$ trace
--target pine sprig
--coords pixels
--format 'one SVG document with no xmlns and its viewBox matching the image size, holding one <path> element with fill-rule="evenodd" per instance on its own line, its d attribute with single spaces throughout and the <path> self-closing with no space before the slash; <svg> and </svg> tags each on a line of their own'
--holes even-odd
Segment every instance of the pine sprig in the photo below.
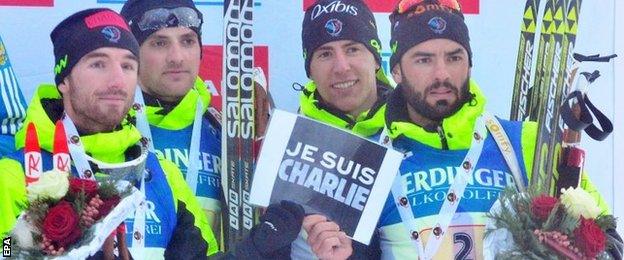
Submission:
<svg viewBox="0 0 624 260">
<path fill-rule="evenodd" d="M 596 224 L 602 228 L 600 229 L 607 230 L 616 230 L 617 228 L 617 218 L 612 215 L 601 215 L 595 219 Z M 606 246 L 607 250 L 611 250 L 615 248 L 620 248 L 624 247 L 624 243 L 617 239 L 611 234 L 607 233 L 605 233 L 607 240 Z"/>
<path fill-rule="evenodd" d="M 30 220 L 36 228 L 41 229 L 43 221 L 48 212 L 49 206 L 55 203 L 55 200 L 48 198 L 41 198 L 31 202 L 26 214 Z"/>
<path fill-rule="evenodd" d="M 98 195 L 99 193 L 101 199 L 109 199 L 114 197 L 121 196 L 115 185 L 112 181 L 107 180 L 100 183 L 100 185 L 98 189 Z"/>
<path fill-rule="evenodd" d="M 561 212 L 562 212 L 561 217 L 561 219 L 559 225 L 559 231 L 565 234 L 572 234 L 574 230 L 578 227 L 579 223 L 579 218 L 573 215 L 567 213 L 567 211 L 563 210 L 563 206 L 560 206 Z"/>
<path fill-rule="evenodd" d="M 117 184 L 120 182 L 128 182 L 123 179 L 124 175 L 96 175 L 96 178 L 99 184 L 98 193 L 102 199 L 109 199 L 118 196 L 122 198 L 127 196 L 131 194 L 132 192 L 133 185 L 128 185 L 122 190 L 118 190 Z"/>
<path fill-rule="evenodd" d="M 612 229 L 616 229 L 617 227 L 617 218 L 612 215 L 599 215 L 595 220 L 596 223 L 601 229 L 605 230 Z"/>
<path fill-rule="evenodd" d="M 81 191 L 76 194 L 74 199 L 72 203 L 73 205 L 74 210 L 79 214 L 86 208 L 88 203 L 86 194 L 85 194 L 84 190 L 82 191 Z M 82 228 L 84 232 L 84 230 L 86 228 Z"/>
</svg>

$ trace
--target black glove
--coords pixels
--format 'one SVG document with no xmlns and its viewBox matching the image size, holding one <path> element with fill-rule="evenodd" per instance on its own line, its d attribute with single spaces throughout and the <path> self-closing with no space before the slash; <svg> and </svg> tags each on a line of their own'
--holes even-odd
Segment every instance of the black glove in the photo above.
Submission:
<svg viewBox="0 0 624 260">
<path fill-rule="evenodd" d="M 290 254 L 290 245 L 297 237 L 300 231 L 305 213 L 303 207 L 293 202 L 287 201 L 282 201 L 278 204 L 273 204 L 268 207 L 264 215 L 260 217 L 260 223 L 252 228 L 251 232 L 249 237 L 244 239 L 237 247 L 236 258 L 240 259 L 263 258 L 288 258 Z"/>
</svg>

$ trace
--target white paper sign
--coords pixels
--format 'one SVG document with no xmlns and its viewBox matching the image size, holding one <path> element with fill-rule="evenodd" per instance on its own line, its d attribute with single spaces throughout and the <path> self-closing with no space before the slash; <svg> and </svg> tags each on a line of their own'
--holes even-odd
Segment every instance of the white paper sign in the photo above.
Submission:
<svg viewBox="0 0 624 260">
<path fill-rule="evenodd" d="M 372 235 L 403 157 L 401 153 L 387 148 L 377 143 L 357 136 L 345 131 L 307 118 L 283 111 L 275 110 L 272 116 L 258 161 L 252 185 L 250 202 L 263 207 L 284 200 L 289 200 L 304 206 L 307 214 L 320 213 L 339 224 L 344 232 L 357 241 L 368 244 Z"/>
</svg>

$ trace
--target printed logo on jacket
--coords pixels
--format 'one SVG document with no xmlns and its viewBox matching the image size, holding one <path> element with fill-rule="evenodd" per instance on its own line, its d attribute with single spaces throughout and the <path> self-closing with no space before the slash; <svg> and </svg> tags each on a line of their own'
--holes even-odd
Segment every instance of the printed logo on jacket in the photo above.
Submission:
<svg viewBox="0 0 624 260">
<path fill-rule="evenodd" d="M 156 141 L 155 153 L 160 157 L 164 157 L 174 163 L 186 175 L 190 160 L 199 160 L 198 167 L 198 179 L 197 196 L 206 198 L 219 199 L 221 190 L 220 177 L 221 165 L 220 150 L 221 144 L 219 140 L 220 132 L 214 129 L 207 120 L 202 120 L 202 129 L 199 158 L 190 158 L 189 146 L 191 137 L 192 125 L 180 130 L 166 130 L 156 127 L 152 127 L 152 134 Z M 167 138 L 167 136 L 177 136 L 177 138 Z"/>
<path fill-rule="evenodd" d="M 413 156 L 406 159 L 402 164 L 400 170 L 408 197 L 416 218 L 438 214 L 443 202 L 447 199 L 447 195 L 450 187 L 459 174 L 465 174 L 460 165 L 467 151 L 442 151 L 429 148 L 413 149 Z M 484 146 L 483 152 L 474 170 L 467 179 L 468 184 L 460 202 L 457 212 L 488 212 L 491 206 L 498 197 L 500 192 L 509 186 L 514 186 L 514 178 L 492 138 L 488 138 Z"/>
</svg>

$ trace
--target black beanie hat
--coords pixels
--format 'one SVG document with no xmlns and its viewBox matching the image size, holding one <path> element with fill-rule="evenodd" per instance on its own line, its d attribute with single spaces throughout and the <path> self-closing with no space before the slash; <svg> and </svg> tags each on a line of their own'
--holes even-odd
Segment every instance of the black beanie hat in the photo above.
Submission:
<svg viewBox="0 0 624 260">
<path fill-rule="evenodd" d="M 196 7 L 193 0 L 128 0 L 124 5 L 120 13 L 128 22 L 132 31 L 136 37 L 140 46 L 152 34 L 162 28 L 153 28 L 142 30 L 139 27 L 139 23 L 146 12 L 155 9 L 163 8 L 164 9 L 174 9 L 180 7 L 187 7 L 193 9 L 200 21 L 199 26 L 187 26 L 197 34 L 200 46 L 202 46 L 201 41 L 201 29 L 203 22 L 203 15 Z M 180 26 L 178 19 L 170 19 L 165 22 L 167 23 L 166 27 L 176 27 Z"/>
<path fill-rule="evenodd" d="M 416 1 L 419 4 L 411 5 L 409 4 L 414 1 L 406 0 L 402 0 L 390 16 L 391 28 L 391 39 L 390 44 L 392 51 L 390 62 L 391 70 L 399 62 L 404 53 L 412 47 L 428 40 L 442 38 L 451 40 L 456 42 L 464 47 L 468 53 L 470 66 L 472 66 L 472 54 L 469 42 L 469 32 L 459 5 L 456 0 L 447 0 L 442 2 L 451 2 L 446 5 L 440 4 L 438 0 L 432 0 Z M 451 3 L 455 6 L 450 7 L 446 6 Z"/>
<path fill-rule="evenodd" d="M 57 86 L 71 73 L 72 69 L 79 61 L 83 56 L 94 50 L 104 47 L 114 47 L 128 50 L 138 58 L 139 56 L 139 47 L 124 18 L 114 11 L 106 8 L 97 8 L 95 9 L 89 9 L 78 12 L 65 19 L 55 27 L 50 36 L 54 48 L 55 64 L 54 70 L 55 76 L 55 82 Z"/>
<path fill-rule="evenodd" d="M 360 0 L 319 0 L 306 10 L 302 26 L 302 34 L 303 56 L 305 60 L 305 68 L 307 76 L 310 77 L 310 64 L 312 55 L 317 48 L 326 43 L 341 40 L 351 40 L 359 42 L 365 45 L 368 50 L 373 54 L 378 64 L 381 64 L 381 44 L 377 32 L 377 26 L 373 14 L 367 6 Z"/>
</svg>

